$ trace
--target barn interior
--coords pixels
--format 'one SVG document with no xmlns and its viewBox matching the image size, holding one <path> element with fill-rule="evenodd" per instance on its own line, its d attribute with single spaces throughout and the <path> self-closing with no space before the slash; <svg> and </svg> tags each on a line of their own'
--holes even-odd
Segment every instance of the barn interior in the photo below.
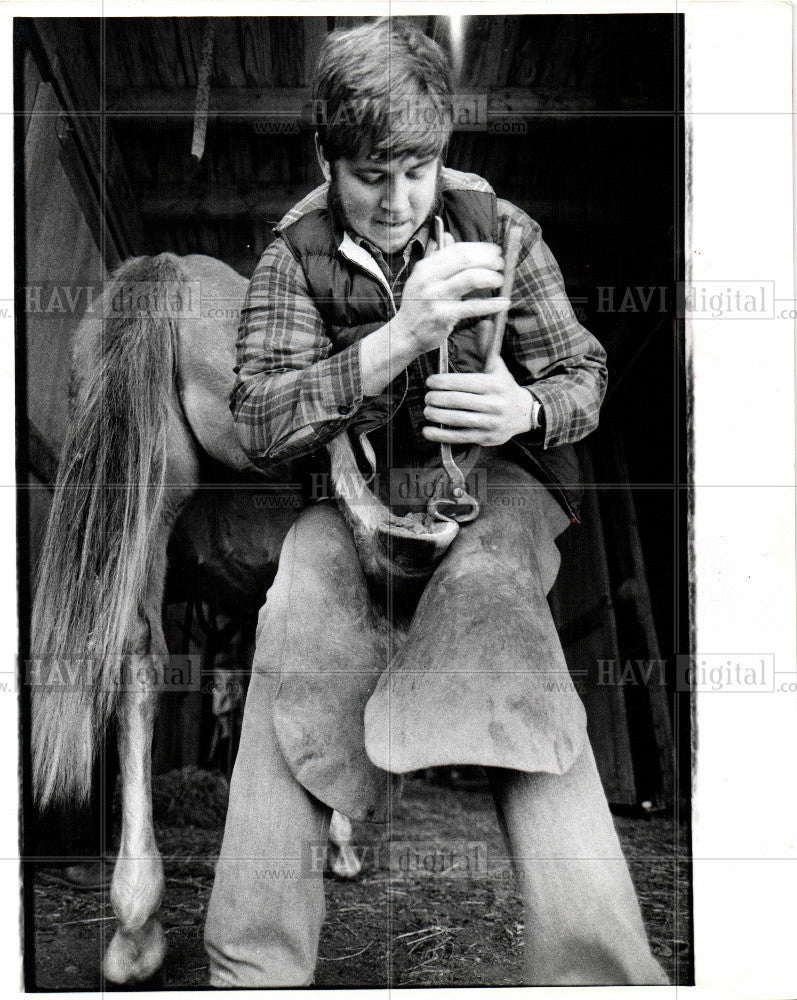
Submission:
<svg viewBox="0 0 797 1000">
<path fill-rule="evenodd" d="M 608 798 L 617 809 L 688 809 L 690 767 L 689 697 L 675 689 L 675 656 L 689 649 L 687 549 L 687 405 L 682 328 L 676 314 L 676 283 L 683 279 L 682 38 L 677 16 L 647 15 L 429 15 L 414 19 L 453 56 L 459 93 L 481 97 L 487 121 L 454 130 L 447 164 L 479 174 L 538 222 L 560 265 L 577 316 L 607 347 L 611 379 L 599 430 L 578 448 L 586 490 L 581 525 L 562 539 L 563 565 L 551 601 L 571 671 L 582 677 L 592 739 Z M 249 277 L 283 212 L 321 181 L 313 146 L 312 70 L 326 33 L 365 18 L 327 17 L 36 18 L 15 21 L 18 370 L 21 620 L 24 624 L 68 413 L 71 337 L 87 306 L 114 268 L 129 255 L 208 253 Z M 260 595 L 242 594 L 197 572 L 176 550 L 165 616 L 174 651 L 195 651 L 206 670 L 222 664 L 245 670 Z M 231 770 L 240 706 L 223 732 L 199 691 L 165 696 L 156 733 L 156 771 L 197 764 Z M 190 537 L 190 515 L 181 528 Z"/>
</svg>

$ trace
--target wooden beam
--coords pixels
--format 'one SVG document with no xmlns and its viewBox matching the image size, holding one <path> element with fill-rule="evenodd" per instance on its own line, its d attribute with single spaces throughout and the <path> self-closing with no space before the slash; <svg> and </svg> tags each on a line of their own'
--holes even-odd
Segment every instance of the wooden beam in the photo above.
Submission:
<svg viewBox="0 0 797 1000">
<path fill-rule="evenodd" d="M 661 661 L 661 651 L 654 623 L 652 602 L 637 521 L 633 492 L 622 437 L 618 435 L 612 438 L 610 446 L 613 465 L 621 489 L 614 491 L 620 522 L 626 530 L 616 532 L 612 542 L 621 549 L 621 562 L 632 586 L 628 588 L 649 661 Z M 669 805 L 674 801 L 675 781 L 674 741 L 668 706 L 668 692 L 659 678 L 644 686 L 649 699 L 654 741 L 658 754 L 663 804 Z"/>
<path fill-rule="evenodd" d="M 312 101 L 310 88 L 229 87 L 211 89 L 209 111 L 209 117 L 227 121 L 288 121 L 300 118 L 309 123 L 312 119 Z M 107 112 L 112 118 L 141 122 L 168 124 L 171 119 L 181 120 L 192 117 L 195 100 L 195 88 L 179 88 L 131 87 L 108 92 Z"/>
<path fill-rule="evenodd" d="M 81 161 L 87 184 L 92 188 L 110 234 L 110 247 L 101 233 L 99 244 L 109 267 L 135 252 L 141 244 L 141 227 L 131 187 L 112 139 L 104 129 L 102 96 L 82 34 L 75 18 L 41 18 L 33 21 L 38 46 L 45 64 L 40 68 L 45 81 L 52 83 L 65 114 L 61 131 L 65 158 L 73 179 Z M 86 191 L 77 190 L 78 197 L 86 199 Z"/>
<path fill-rule="evenodd" d="M 458 105 L 466 108 L 476 106 L 487 115 L 476 123 L 486 130 L 491 119 L 522 121 L 540 116 L 565 119 L 585 114 L 652 113 L 644 97 L 623 97 L 572 90 L 536 90 L 508 87 L 488 91 L 462 91 L 457 96 Z M 296 123 L 298 130 L 311 131 L 315 123 L 311 92 L 307 87 L 273 87 L 269 88 L 230 87 L 211 89 L 209 116 L 216 120 L 257 124 Z M 193 116 L 195 89 L 189 88 L 130 87 L 108 92 L 107 113 L 116 120 L 164 125 L 180 122 Z M 455 121 L 455 130 L 474 130 L 472 121 Z"/>
<path fill-rule="evenodd" d="M 646 97 L 564 89 L 539 89 L 507 87 L 491 90 L 488 95 L 488 115 L 499 117 L 517 117 L 521 119 L 542 116 L 554 118 L 577 118 L 584 113 L 609 115 L 613 116 L 619 114 L 657 113 L 660 109 L 651 109 Z"/>
<path fill-rule="evenodd" d="M 243 192 L 233 187 L 216 185 L 206 190 L 187 190 L 181 187 L 158 188 L 142 191 L 139 197 L 142 217 L 149 222 L 155 221 L 224 220 L 247 217 L 278 221 L 285 213 L 312 189 L 314 185 L 303 186 L 276 184 Z M 612 206 L 594 203 L 573 204 L 557 199 L 535 198 L 530 204 L 509 197 L 535 219 L 547 220 L 551 218 L 568 223 L 589 223 L 609 225 L 618 221 L 612 214 Z"/>
<path fill-rule="evenodd" d="M 199 219 L 220 221 L 244 217 L 278 221 L 294 205 L 311 190 L 313 186 L 301 188 L 285 185 L 273 185 L 265 189 L 256 189 L 243 193 L 229 187 L 215 187 L 207 191 L 191 192 L 181 188 L 157 189 L 151 192 L 142 192 L 140 199 L 142 216 L 147 222 L 160 221 L 186 221 Z"/>
</svg>

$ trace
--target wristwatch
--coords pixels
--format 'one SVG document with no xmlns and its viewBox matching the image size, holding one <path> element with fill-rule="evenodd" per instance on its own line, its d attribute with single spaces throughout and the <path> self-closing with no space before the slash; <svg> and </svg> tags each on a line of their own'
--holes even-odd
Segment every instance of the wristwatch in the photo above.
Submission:
<svg viewBox="0 0 797 1000">
<path fill-rule="evenodd" d="M 544 419 L 542 411 L 542 405 L 534 394 L 530 386 L 523 386 L 530 394 L 532 398 L 531 425 L 530 431 L 536 430 L 541 428 L 544 423 Z"/>
</svg>

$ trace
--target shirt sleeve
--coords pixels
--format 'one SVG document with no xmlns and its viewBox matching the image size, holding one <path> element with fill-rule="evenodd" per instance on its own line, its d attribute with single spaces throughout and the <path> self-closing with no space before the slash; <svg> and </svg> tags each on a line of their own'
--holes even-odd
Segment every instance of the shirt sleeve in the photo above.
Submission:
<svg viewBox="0 0 797 1000">
<path fill-rule="evenodd" d="M 507 202 L 499 199 L 499 213 L 505 221 L 519 223 L 522 228 L 522 244 L 512 297 L 514 304 L 508 315 L 504 345 L 523 373 L 519 380 L 541 404 L 540 417 L 543 427 L 536 437 L 547 448 L 578 441 L 596 428 L 607 382 L 606 353 L 600 342 L 578 322 L 566 293 L 562 276 L 556 260 L 542 238 L 540 227 L 524 212 Z"/>
<path fill-rule="evenodd" d="M 246 455 L 257 465 L 296 458 L 313 451 L 335 437 L 351 421 L 363 399 L 358 342 L 335 353 L 324 322 L 311 298 L 302 269 L 280 237 L 267 248 L 255 270 L 246 295 L 239 327 L 234 385 L 230 403 L 237 435 Z"/>
</svg>

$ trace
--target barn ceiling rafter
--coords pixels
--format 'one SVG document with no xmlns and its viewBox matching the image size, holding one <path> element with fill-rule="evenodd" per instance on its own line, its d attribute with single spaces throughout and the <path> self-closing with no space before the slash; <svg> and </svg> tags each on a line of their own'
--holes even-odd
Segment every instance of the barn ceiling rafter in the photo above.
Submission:
<svg viewBox="0 0 797 1000">
<path fill-rule="evenodd" d="M 127 207 L 109 206 L 109 225 L 116 212 L 116 229 L 128 222 L 135 252 L 202 250 L 225 259 L 248 275 L 271 237 L 272 226 L 295 200 L 320 182 L 313 149 L 312 71 L 328 31 L 368 20 L 361 17 L 213 17 L 213 55 L 204 153 L 199 164 L 191 155 L 197 85 L 208 18 L 168 18 L 46 19 L 35 22 L 52 49 L 79 51 L 84 67 L 78 80 L 86 116 L 101 113 L 108 139 L 108 155 L 114 151 L 114 200 Z M 674 69 L 659 41 L 662 31 L 670 31 L 668 15 L 637 18 L 620 16 L 480 15 L 465 18 L 457 94 L 480 98 L 488 122 L 504 122 L 504 132 L 456 129 L 450 148 L 450 165 L 483 173 L 543 225 L 584 225 L 587 247 L 605 226 L 631 226 L 649 207 L 633 201 L 644 196 L 629 179 L 582 149 L 586 132 L 591 144 L 621 143 L 643 115 L 649 121 L 672 114 Z M 447 48 L 451 47 L 450 17 L 438 15 L 415 18 L 420 27 Z M 574 169 L 589 171 L 594 196 L 579 202 L 562 194 L 577 187 L 568 180 Z M 546 156 L 528 155 L 539 147 Z M 627 211 L 616 211 L 625 198 Z"/>
</svg>

